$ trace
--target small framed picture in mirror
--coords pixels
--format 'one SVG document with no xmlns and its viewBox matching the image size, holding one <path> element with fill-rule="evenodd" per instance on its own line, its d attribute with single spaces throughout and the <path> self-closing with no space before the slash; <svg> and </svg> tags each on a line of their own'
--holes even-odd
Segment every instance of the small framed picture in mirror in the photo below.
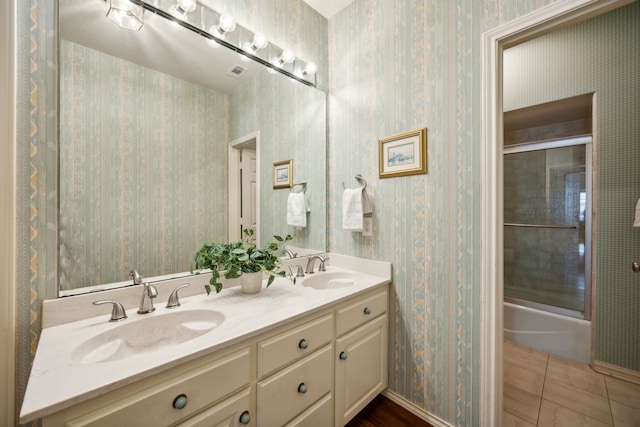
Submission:
<svg viewBox="0 0 640 427">
<path fill-rule="evenodd" d="M 379 142 L 379 178 L 385 178 L 419 174 L 423 174 L 427 173 L 427 156 L 426 147 L 427 129 L 423 128 L 412 131 L 380 139 Z"/>
<path fill-rule="evenodd" d="M 273 189 L 284 188 L 291 188 L 293 181 L 293 159 L 273 163 Z"/>
</svg>

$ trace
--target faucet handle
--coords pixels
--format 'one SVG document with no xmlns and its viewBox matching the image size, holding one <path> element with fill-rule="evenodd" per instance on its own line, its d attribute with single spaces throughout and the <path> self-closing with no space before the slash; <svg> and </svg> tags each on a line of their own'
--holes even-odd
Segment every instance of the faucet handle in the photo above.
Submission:
<svg viewBox="0 0 640 427">
<path fill-rule="evenodd" d="M 179 298 L 178 295 L 178 291 L 183 288 L 184 288 L 191 285 L 187 283 L 177 287 L 177 288 L 172 291 L 167 302 L 166 308 L 175 308 L 180 306 Z"/>
<path fill-rule="evenodd" d="M 135 269 L 130 271 L 129 276 L 133 278 L 133 282 L 135 286 L 136 285 L 142 284 L 142 278 L 136 270 Z"/>
<path fill-rule="evenodd" d="M 296 274 L 295 276 L 299 278 L 304 277 L 305 277 L 304 270 L 301 265 L 297 264 L 293 265 L 290 265 L 289 268 L 291 274 L 293 275 L 292 268 L 296 268 Z"/>
<path fill-rule="evenodd" d="M 121 303 L 116 301 L 108 300 L 100 300 L 98 301 L 94 301 L 92 305 L 113 304 L 111 317 L 108 321 L 113 322 L 123 320 L 127 318 L 125 309 Z"/>
</svg>

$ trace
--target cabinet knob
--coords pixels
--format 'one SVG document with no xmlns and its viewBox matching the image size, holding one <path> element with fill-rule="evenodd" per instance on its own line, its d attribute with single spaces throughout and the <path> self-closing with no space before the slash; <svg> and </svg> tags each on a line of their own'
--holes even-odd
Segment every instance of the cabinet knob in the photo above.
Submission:
<svg viewBox="0 0 640 427">
<path fill-rule="evenodd" d="M 304 383 L 300 383 L 300 385 L 298 387 L 298 392 L 303 394 L 307 392 L 307 387 Z"/>
<path fill-rule="evenodd" d="M 300 349 L 307 349 L 308 347 L 308 343 L 305 339 L 301 339 L 303 340 L 300 340 L 299 345 L 298 345 Z"/>
<path fill-rule="evenodd" d="M 245 411 L 240 415 L 239 422 L 244 425 L 248 425 L 249 424 L 251 419 L 248 411 Z"/>
<path fill-rule="evenodd" d="M 173 407 L 180 410 L 185 408 L 187 405 L 187 396 L 184 394 L 180 394 L 174 399 L 173 403 Z"/>
<path fill-rule="evenodd" d="M 369 307 L 365 307 L 364 310 L 364 314 L 367 315 L 371 314 L 372 311 L 371 310 Z"/>
<path fill-rule="evenodd" d="M 342 360 L 346 360 L 348 356 L 347 355 L 345 352 L 341 352 L 339 356 L 340 359 Z"/>
</svg>

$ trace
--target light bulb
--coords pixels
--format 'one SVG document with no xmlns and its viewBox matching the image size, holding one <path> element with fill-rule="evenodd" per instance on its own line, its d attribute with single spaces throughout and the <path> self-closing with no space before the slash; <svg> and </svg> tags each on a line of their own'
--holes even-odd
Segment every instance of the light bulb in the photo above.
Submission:
<svg viewBox="0 0 640 427">
<path fill-rule="evenodd" d="M 178 0 L 177 3 L 182 10 L 186 13 L 189 13 L 195 10 L 196 6 L 196 0 Z"/>
<path fill-rule="evenodd" d="M 277 58 L 273 61 L 274 65 L 281 67 L 285 64 L 291 63 L 295 60 L 295 56 L 292 51 L 287 50 L 283 50 L 282 54 Z"/>
<path fill-rule="evenodd" d="M 312 75 L 316 73 L 318 68 L 316 64 L 312 62 L 310 62 L 306 64 L 304 69 L 303 71 L 303 75 Z"/>
<path fill-rule="evenodd" d="M 268 41 L 266 37 L 261 33 L 256 33 L 253 38 L 253 42 L 246 42 L 243 46 L 244 50 L 250 53 L 254 53 L 258 50 L 267 47 Z"/>
<path fill-rule="evenodd" d="M 110 0 L 107 15 L 110 19 L 123 28 L 137 31 L 140 30 L 144 23 L 144 11 L 142 7 L 134 4 L 127 0 Z"/>
<path fill-rule="evenodd" d="M 220 17 L 219 24 L 211 27 L 209 31 L 212 35 L 220 39 L 224 39 L 226 34 L 226 33 L 234 31 L 236 27 L 236 23 L 232 16 L 228 14 L 222 14 Z"/>
</svg>

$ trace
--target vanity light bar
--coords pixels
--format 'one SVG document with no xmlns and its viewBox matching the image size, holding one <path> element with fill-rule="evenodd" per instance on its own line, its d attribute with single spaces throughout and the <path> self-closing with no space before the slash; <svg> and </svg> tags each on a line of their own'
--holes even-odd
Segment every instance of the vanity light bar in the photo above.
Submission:
<svg viewBox="0 0 640 427">
<path fill-rule="evenodd" d="M 247 41 L 254 42 L 255 33 L 236 23 L 234 32 L 226 32 L 224 38 L 217 37 L 208 31 L 204 22 L 207 14 L 212 18 L 210 24 L 216 25 L 220 20 L 221 14 L 197 2 L 201 13 L 193 12 L 193 16 L 197 15 L 202 23 L 202 27 L 191 22 L 189 14 L 185 14 L 179 19 L 169 11 L 162 9 L 157 5 L 164 2 L 156 0 L 151 3 L 143 0 L 128 0 L 133 4 L 140 6 L 147 11 L 162 17 L 167 20 L 193 32 L 205 38 L 207 42 L 221 45 L 255 61 L 269 68 L 308 86 L 315 87 L 317 66 L 311 62 L 305 62 L 294 56 L 290 63 L 283 63 L 277 60 L 288 50 L 279 47 L 268 41 L 265 48 L 257 50 L 246 49 Z M 231 34 L 236 34 L 232 41 Z"/>
</svg>

